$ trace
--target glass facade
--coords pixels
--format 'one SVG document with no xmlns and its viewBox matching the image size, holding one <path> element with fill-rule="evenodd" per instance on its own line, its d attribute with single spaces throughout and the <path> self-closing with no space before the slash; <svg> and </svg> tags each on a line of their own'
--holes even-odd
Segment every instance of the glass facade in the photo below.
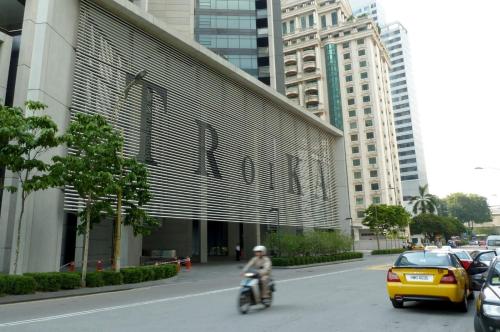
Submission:
<svg viewBox="0 0 500 332">
<path fill-rule="evenodd" d="M 335 44 L 329 44 L 325 46 L 326 70 L 328 93 L 329 110 L 330 118 L 330 124 L 334 126 L 339 129 L 343 130 L 343 121 L 341 99 L 340 87 L 339 74 L 337 53 L 337 49 Z"/>
<path fill-rule="evenodd" d="M 236 66 L 257 78 L 259 77 L 258 54 L 257 21 L 257 10 L 255 0 L 198 0 L 195 15 L 196 24 L 195 33 L 196 40 L 202 45 L 212 50 Z"/>
</svg>

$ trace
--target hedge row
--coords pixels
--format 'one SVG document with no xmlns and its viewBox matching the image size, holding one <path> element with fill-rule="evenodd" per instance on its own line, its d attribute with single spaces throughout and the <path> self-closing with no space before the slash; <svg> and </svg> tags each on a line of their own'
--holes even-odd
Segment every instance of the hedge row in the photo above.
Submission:
<svg viewBox="0 0 500 332">
<path fill-rule="evenodd" d="M 388 249 L 374 250 L 370 253 L 373 255 L 384 255 L 395 254 L 399 254 L 404 252 L 408 250 L 409 249 L 401 248 L 398 248 L 394 249 Z"/>
<path fill-rule="evenodd" d="M 323 256 L 310 256 L 288 257 L 273 257 L 272 262 L 273 266 L 289 266 L 304 265 L 320 263 L 325 263 L 329 262 L 345 260 L 361 258 L 363 257 L 363 253 L 357 252 L 346 252 L 333 255 Z"/>
<path fill-rule="evenodd" d="M 23 275 L 0 275 L 0 295 L 6 294 L 17 295 L 34 293 L 35 291 L 46 292 L 52 292 L 62 290 L 75 289 L 80 287 L 80 273 L 74 272 L 66 272 L 62 273 L 56 272 L 49 272 L 47 273 L 27 273 Z M 125 268 L 118 272 L 107 271 L 99 272 L 92 272 L 87 274 L 86 279 L 87 287 L 98 287 L 110 285 L 116 285 L 142 282 L 146 281 L 163 279 L 172 277 L 177 274 L 176 266 L 171 264 L 165 264 L 167 265 L 135 267 Z"/>
</svg>

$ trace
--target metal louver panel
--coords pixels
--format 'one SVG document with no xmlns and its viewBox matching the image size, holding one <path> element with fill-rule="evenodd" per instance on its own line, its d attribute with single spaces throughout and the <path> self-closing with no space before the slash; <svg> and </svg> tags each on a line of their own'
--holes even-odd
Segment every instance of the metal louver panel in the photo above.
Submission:
<svg viewBox="0 0 500 332">
<path fill-rule="evenodd" d="M 160 218 L 202 219 L 231 222 L 264 223 L 275 223 L 276 219 L 270 211 L 279 208 L 281 225 L 290 225 L 323 228 L 334 228 L 338 226 L 338 207 L 335 181 L 334 136 L 273 103 L 270 99 L 260 96 L 227 76 L 219 73 L 191 57 L 156 39 L 89 2 L 81 1 L 72 107 L 71 112 L 98 113 L 112 119 L 116 102 L 131 76 L 145 68 L 149 73 L 142 82 L 132 88 L 119 113 L 117 125 L 123 129 L 125 137 L 125 154 L 145 161 L 150 172 L 150 181 L 153 198 L 147 208 L 151 215 Z M 65 207 L 68 211 L 78 210 L 82 205 L 73 189 L 66 188 Z M 201 164 L 206 171 L 206 176 L 197 174 Z M 204 140 L 205 150 L 200 150 Z"/>
</svg>

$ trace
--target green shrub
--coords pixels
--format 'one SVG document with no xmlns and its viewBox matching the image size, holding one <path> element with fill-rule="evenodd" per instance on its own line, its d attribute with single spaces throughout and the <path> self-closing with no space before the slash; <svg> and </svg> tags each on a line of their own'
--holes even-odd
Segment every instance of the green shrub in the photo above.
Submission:
<svg viewBox="0 0 500 332">
<path fill-rule="evenodd" d="M 273 257 L 272 262 L 273 266 L 288 266 L 305 265 L 319 263 L 329 262 L 362 258 L 363 254 L 359 252 L 344 252 L 346 253 L 335 254 L 337 255 L 313 256 L 291 257 Z"/>
<path fill-rule="evenodd" d="M 126 269 L 121 269 L 120 273 L 122 274 L 123 278 L 123 283 L 128 284 L 134 283 L 138 283 L 142 281 L 142 273 L 140 269 L 138 268 L 124 268 Z"/>
<path fill-rule="evenodd" d="M 112 271 L 103 271 L 102 273 L 101 271 L 103 282 L 104 280 L 104 285 L 119 285 L 123 283 L 123 276 L 121 273 Z"/>
<path fill-rule="evenodd" d="M 166 271 L 167 273 L 166 269 L 161 266 L 155 266 L 151 268 L 154 273 L 154 280 L 156 280 L 165 279 Z"/>
<path fill-rule="evenodd" d="M 59 291 L 61 288 L 61 277 L 60 273 L 56 272 L 50 272 L 46 273 L 27 273 L 23 275 L 28 276 L 34 278 L 36 282 L 36 291 L 46 292 L 50 292 Z"/>
<path fill-rule="evenodd" d="M 152 268 L 150 267 L 141 267 L 142 277 L 142 281 L 150 281 L 155 280 L 155 274 Z"/>
<path fill-rule="evenodd" d="M 80 287 L 81 277 L 79 273 L 71 272 L 62 272 L 64 273 L 60 273 L 61 281 L 61 289 L 67 290 L 70 289 L 75 289 Z"/>
<path fill-rule="evenodd" d="M 401 248 L 398 248 L 394 249 L 388 249 L 374 250 L 370 253 L 373 255 L 382 255 L 399 254 L 404 252 L 408 250 L 407 249 Z"/>
<path fill-rule="evenodd" d="M 30 276 L 10 275 L 6 275 L 4 276 L 0 276 L 0 286 L 3 290 L 2 293 L 14 295 L 30 294 L 35 292 L 37 286 L 36 282 L 34 278 Z"/>
<path fill-rule="evenodd" d="M 86 287 L 101 287 L 105 285 L 105 283 L 103 277 L 103 272 L 91 272 L 86 274 Z"/>
<path fill-rule="evenodd" d="M 165 273 L 165 278 L 169 278 L 174 276 L 177 275 L 177 268 L 175 264 L 165 264 L 161 266 L 164 269 Z"/>
</svg>

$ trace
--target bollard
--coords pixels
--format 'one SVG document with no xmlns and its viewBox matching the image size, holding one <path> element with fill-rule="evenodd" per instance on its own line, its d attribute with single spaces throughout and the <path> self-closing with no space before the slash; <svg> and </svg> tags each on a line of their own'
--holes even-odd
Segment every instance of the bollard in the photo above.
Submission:
<svg viewBox="0 0 500 332">
<path fill-rule="evenodd" d="M 188 256 L 185 261 L 186 269 L 188 271 L 190 271 L 191 267 L 191 261 L 189 256 Z"/>
<path fill-rule="evenodd" d="M 100 260 L 97 261 L 96 271 L 100 272 L 103 271 L 103 262 Z"/>
</svg>

